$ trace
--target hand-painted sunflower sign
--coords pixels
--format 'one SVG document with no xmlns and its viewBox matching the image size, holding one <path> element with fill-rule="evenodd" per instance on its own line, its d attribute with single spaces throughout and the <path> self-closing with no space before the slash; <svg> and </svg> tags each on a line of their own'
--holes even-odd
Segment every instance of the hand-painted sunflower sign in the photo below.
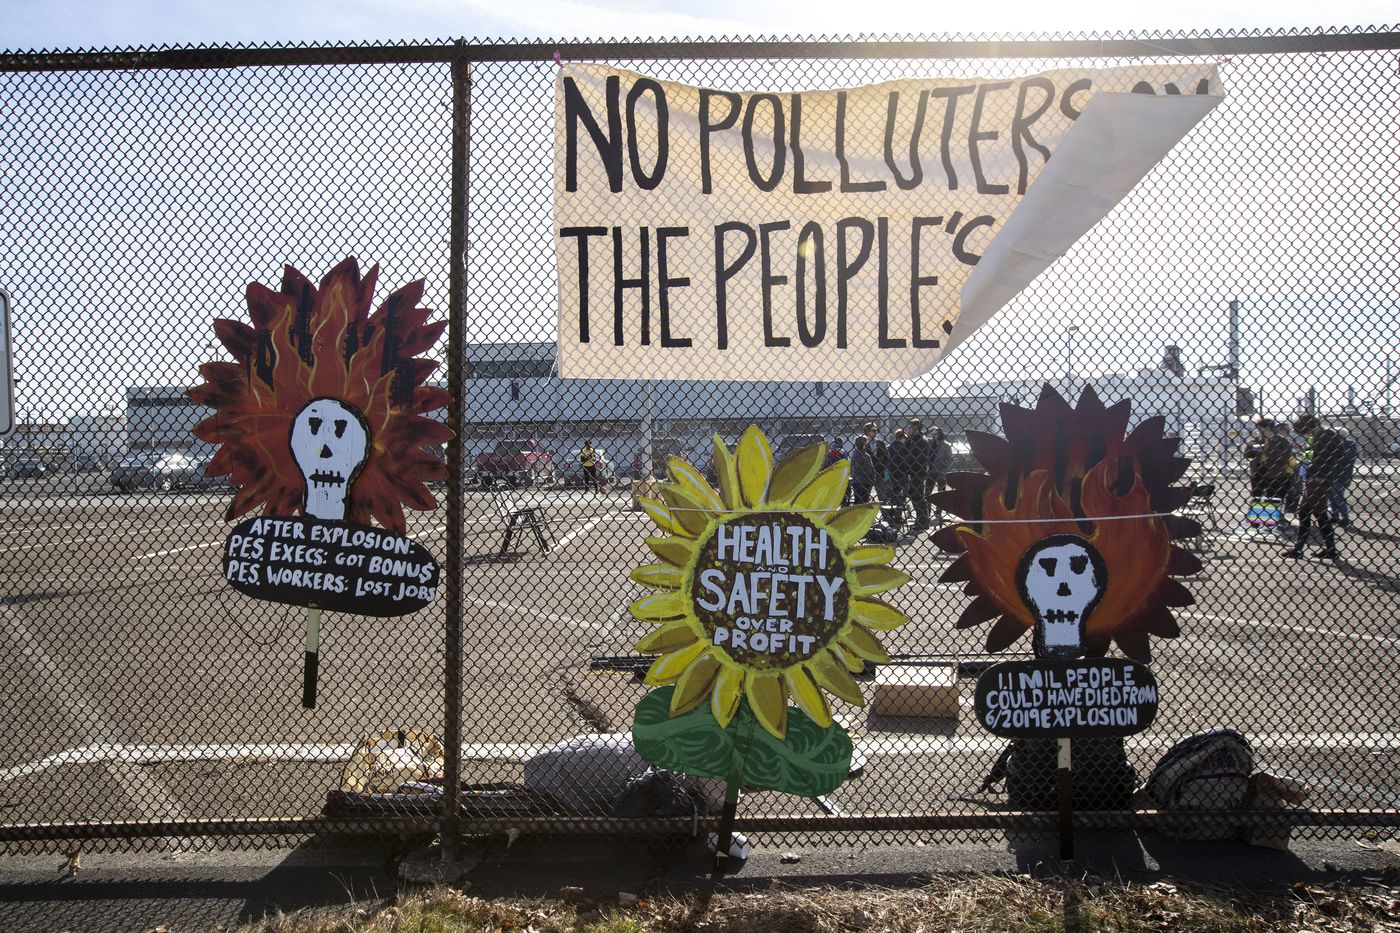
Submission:
<svg viewBox="0 0 1400 933">
<path fill-rule="evenodd" d="M 641 702 L 632 731 L 638 751 L 653 764 L 699 776 L 736 779 L 734 768 L 740 767 L 745 785 L 815 796 L 838 787 L 848 772 L 853 745 L 834 717 L 826 693 L 859 707 L 865 701 L 852 675 L 869 662 L 889 661 L 875 633 L 905 624 L 908 616 L 877 596 L 909 581 L 905 574 L 888 566 L 893 548 L 860 543 L 878 513 L 878 503 L 840 508 L 850 471 L 845 459 L 824 470 L 825 444 L 798 450 L 775 467 L 770 441 L 758 427 L 749 427 L 733 454 L 717 436 L 713 446 L 717 490 L 690 464 L 672 457 L 657 500 L 641 499 L 642 507 L 666 536 L 646 539 L 659 561 L 633 570 L 632 580 L 658 590 L 631 603 L 631 615 L 655 627 L 636 645 L 639 651 L 658 655 L 645 680 L 660 688 Z"/>
<path fill-rule="evenodd" d="M 989 730 L 1007 736 L 1127 735 L 1147 728 L 1156 712 L 1156 685 L 1148 668 L 1150 635 L 1170 638 L 1180 634 L 1170 608 L 1193 604 L 1192 594 L 1170 576 L 1200 572 L 1200 561 L 1172 540 L 1199 534 L 1197 523 L 1173 514 L 1190 497 L 1187 489 L 1173 485 L 1186 471 L 1189 461 L 1177 455 L 1179 440 L 1163 436 L 1164 418 L 1148 417 L 1126 434 L 1131 409 L 1127 400 L 1106 408 L 1088 386 L 1075 409 L 1047 385 L 1033 410 L 1007 404 L 1000 407 L 1005 437 L 969 432 L 973 452 L 987 473 L 950 473 L 948 489 L 932 501 L 963 520 L 941 529 L 932 540 L 944 550 L 962 555 L 943 573 L 942 581 L 966 582 L 974 599 L 956 624 L 960 629 L 995 620 L 985 642 L 989 651 L 1002 651 L 1029 631 L 1037 661 L 1001 664 L 984 674 L 977 691 L 977 715 Z M 1112 642 L 1131 660 L 1102 660 Z"/>
<path fill-rule="evenodd" d="M 317 287 L 289 265 L 277 292 L 255 282 L 246 288 L 251 323 L 216 319 L 214 331 L 235 362 L 207 362 L 199 370 L 206 381 L 186 394 L 216 412 L 193 429 L 197 437 L 219 447 L 206 473 L 229 477 L 236 490 L 226 516 L 231 521 L 261 507 L 260 514 L 239 523 L 228 536 L 223 557 L 224 577 L 234 588 L 255 598 L 308 607 L 306 706 L 313 705 L 320 609 L 384 616 L 402 615 L 430 604 L 437 591 L 439 566 L 422 546 L 407 538 L 403 506 L 430 511 L 437 502 L 424 483 L 445 475 L 445 464 L 426 449 L 451 437 L 448 427 L 423 416 L 447 404 L 446 392 L 422 384 L 438 363 L 417 357 L 437 341 L 446 323 L 427 324 L 431 310 L 419 306 L 424 282 L 414 282 L 394 292 L 370 314 L 378 266 L 362 278 L 356 260 L 350 257 L 333 269 Z"/>
</svg>

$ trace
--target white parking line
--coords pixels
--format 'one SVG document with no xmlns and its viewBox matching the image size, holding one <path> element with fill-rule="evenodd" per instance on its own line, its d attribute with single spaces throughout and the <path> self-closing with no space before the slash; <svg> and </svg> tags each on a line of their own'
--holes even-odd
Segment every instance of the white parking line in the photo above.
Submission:
<svg viewBox="0 0 1400 933">
<path fill-rule="evenodd" d="M 599 631 L 604 627 L 599 623 L 541 611 L 528 607 L 506 602 L 481 598 L 464 597 L 464 602 L 482 607 L 496 609 L 526 615 L 542 621 L 568 625 L 592 631 Z"/>
<path fill-rule="evenodd" d="M 1007 740 L 989 735 L 959 735 L 951 736 L 887 733 L 874 732 L 861 737 L 858 742 L 860 749 L 868 755 L 921 755 L 976 751 L 987 752 L 1001 752 Z M 1378 752 L 1400 750 L 1400 733 L 1260 733 L 1247 735 L 1253 749 L 1299 749 Z M 1146 733 L 1126 739 L 1128 746 L 1153 748 L 1172 744 L 1192 736 L 1188 733 Z"/>
<path fill-rule="evenodd" d="M 290 743 L 286 744 L 240 743 L 193 745 L 129 745 L 98 743 L 64 751 L 33 761 L 0 770 L 0 782 L 16 780 L 65 766 L 100 763 L 134 767 L 201 761 L 229 761 L 255 763 L 344 762 L 350 760 L 356 743 L 331 744 Z M 482 743 L 462 745 L 463 759 L 477 761 L 520 761 L 553 747 L 546 743 Z"/>
<path fill-rule="evenodd" d="M 109 527 L 115 529 L 109 532 L 78 538 L 55 541 L 40 541 L 33 543 L 0 548 L 0 554 L 21 551 L 33 551 L 79 544 L 83 544 L 141 535 L 149 535 L 150 527 L 138 521 L 123 521 L 106 523 L 89 527 Z M 41 525 L 32 527 L 31 531 L 38 532 L 71 529 L 85 526 L 80 523 L 59 528 L 47 528 Z M 186 522 L 181 521 L 181 527 L 190 528 L 214 524 L 224 524 L 220 521 L 208 521 Z"/>
<path fill-rule="evenodd" d="M 574 540 L 590 531 L 600 523 L 610 517 L 631 514 L 624 510 L 613 510 L 601 514 L 586 522 L 557 542 L 552 550 L 559 550 Z"/>
<path fill-rule="evenodd" d="M 21 616 L 11 608 L 0 608 L 0 615 L 17 655 L 47 684 L 51 702 L 59 709 L 75 731 L 85 736 L 90 744 L 112 744 L 116 747 L 131 747 L 120 741 L 129 731 L 107 717 L 102 706 L 87 697 L 74 681 L 72 676 L 47 653 L 37 635 L 26 626 Z M 141 819 L 179 820 L 186 815 L 175 797 L 155 775 L 116 759 L 108 759 L 108 769 L 115 783 L 138 810 Z"/>
<path fill-rule="evenodd" d="M 105 541 L 109 541 L 116 538 L 138 534 L 149 533 L 149 529 L 142 528 L 120 532 L 116 531 L 106 534 L 56 541 L 43 541 L 36 543 L 0 548 L 0 553 L 6 553 L 20 551 L 35 551 L 59 547 Z"/>
<path fill-rule="evenodd" d="M 1315 788 L 1319 786 L 1341 791 L 1354 798 L 1353 805 L 1359 805 L 1359 801 L 1366 801 L 1370 804 L 1393 809 L 1400 805 L 1400 796 L 1392 791 L 1375 788 L 1314 774 L 1310 774 L 1294 769 L 1269 769 L 1280 776 L 1295 778 Z"/>
<path fill-rule="evenodd" d="M 192 745 L 159 745 L 98 743 L 69 750 L 0 770 L 0 782 L 19 779 L 63 766 L 99 763 L 127 765 L 130 771 L 142 766 L 198 761 L 236 761 L 253 763 L 348 762 L 356 743 L 328 744 L 294 743 L 239 743 Z M 874 733 L 862 737 L 856 745 L 866 757 L 923 756 L 978 752 L 995 754 L 1004 748 L 1007 740 L 988 735 L 958 735 L 953 737 Z M 1400 751 L 1400 733 L 1262 733 L 1249 735 L 1250 746 L 1257 750 L 1288 749 L 1388 752 Z M 532 743 L 484 743 L 462 744 L 463 759 L 474 761 L 522 761 L 554 747 L 554 742 Z M 1136 736 L 1126 740 L 1129 747 L 1153 749 L 1190 737 L 1184 733 Z M 1332 781 L 1337 787 L 1375 795 L 1392 793 Z M 1322 779 L 1300 772 L 1288 772 L 1312 783 L 1327 783 Z"/>
<path fill-rule="evenodd" d="M 71 522 L 64 525 L 36 525 L 31 528 L 35 531 L 58 532 L 79 529 L 117 528 L 122 530 L 115 534 L 127 535 L 144 534 L 150 530 L 147 526 L 133 522 L 131 518 L 123 520 L 102 519 L 104 520 Z M 182 526 L 187 527 L 224 524 L 221 518 L 195 521 L 181 521 Z"/>
<path fill-rule="evenodd" d="M 193 545 L 161 551 L 152 552 L 140 555 L 137 559 L 142 560 L 190 551 L 215 547 L 220 547 L 225 543 L 221 541 L 215 541 L 202 544 Z"/>
<path fill-rule="evenodd" d="M 1382 635 L 1340 631 L 1319 627 L 1240 618 L 1193 610 L 1175 610 L 1175 614 L 1205 619 L 1209 621 L 1235 625 L 1246 628 L 1264 628 L 1295 633 L 1379 643 L 1389 645 L 1400 644 L 1400 636 Z"/>
</svg>

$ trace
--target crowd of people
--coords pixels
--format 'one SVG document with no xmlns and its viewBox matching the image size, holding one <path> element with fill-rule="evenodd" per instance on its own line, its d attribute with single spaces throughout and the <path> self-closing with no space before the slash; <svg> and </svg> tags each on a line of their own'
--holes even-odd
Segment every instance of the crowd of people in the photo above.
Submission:
<svg viewBox="0 0 1400 933">
<path fill-rule="evenodd" d="M 941 428 L 933 427 L 925 434 L 922 419 L 911 419 L 905 428 L 898 429 L 889 443 L 882 439 L 876 422 L 865 422 L 848 455 L 842 439 L 836 438 L 828 450 L 829 462 L 850 457 L 850 474 L 849 501 L 860 504 L 876 500 L 901 512 L 913 507 L 914 522 L 911 530 L 917 533 L 931 528 L 929 497 L 935 492 L 946 489 L 946 476 L 953 463 L 952 448 Z"/>
<path fill-rule="evenodd" d="M 1359 450 L 1356 440 L 1338 430 L 1326 427 L 1314 415 L 1304 415 L 1293 422 L 1291 436 L 1289 424 L 1265 418 L 1257 423 L 1258 437 L 1245 446 L 1245 455 L 1250 460 L 1251 500 L 1276 503 L 1285 526 L 1292 524 L 1287 515 L 1291 513 L 1297 516 L 1297 536 L 1293 546 L 1286 554 L 1292 558 L 1303 558 L 1313 524 L 1317 525 L 1322 546 L 1313 556 L 1334 560 L 1339 558 L 1336 541 L 1336 529 L 1350 530 L 1351 524 L 1347 492 L 1352 479 Z"/>
</svg>

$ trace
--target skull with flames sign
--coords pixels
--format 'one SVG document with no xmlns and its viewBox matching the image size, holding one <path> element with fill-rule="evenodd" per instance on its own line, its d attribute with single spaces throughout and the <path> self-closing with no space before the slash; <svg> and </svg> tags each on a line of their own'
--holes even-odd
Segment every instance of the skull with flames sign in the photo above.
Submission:
<svg viewBox="0 0 1400 933">
<path fill-rule="evenodd" d="M 935 496 L 933 502 L 961 520 L 942 528 L 932 540 L 945 551 L 960 554 L 941 580 L 965 582 L 973 600 L 956 624 L 960 629 L 994 621 L 986 640 L 987 650 L 1000 652 L 1032 629 L 1037 655 L 1065 657 L 1102 656 L 1113 642 L 1130 658 L 1149 659 L 1149 635 L 1172 638 L 1180 633 L 1171 609 L 1193 604 L 1193 596 L 1171 576 L 1200 572 L 1200 560 L 1172 541 L 1200 534 L 1197 523 L 1174 514 L 1189 499 L 1189 489 L 1174 484 L 1184 475 L 1189 462 L 1176 454 L 1180 440 L 1163 436 L 1164 418 L 1148 417 L 1127 432 L 1131 408 L 1127 400 L 1106 408 L 1091 387 L 1086 387 L 1074 408 L 1047 385 L 1033 410 L 1003 403 L 1001 415 L 1005 437 L 969 431 L 972 451 L 987 473 L 952 473 L 948 478 L 950 489 Z"/>
<path fill-rule="evenodd" d="M 317 518 L 367 524 L 373 519 L 398 534 L 406 530 L 403 506 L 430 511 L 437 503 L 425 482 L 445 476 L 445 464 L 427 449 L 452 437 L 446 425 L 424 416 L 448 403 L 445 390 L 423 384 L 438 363 L 417 356 L 437 342 L 447 324 L 426 322 L 432 311 L 419 306 L 425 284 L 419 280 L 392 293 L 371 313 L 378 266 L 362 277 L 354 257 L 341 262 L 317 286 L 288 265 L 278 292 L 253 282 L 246 291 L 251 324 L 216 319 L 214 332 L 235 361 L 206 363 L 199 369 L 206 381 L 188 392 L 190 398 L 216 411 L 193 429 L 198 438 L 220 446 L 207 471 L 210 476 L 228 475 L 237 491 L 227 513 L 230 520 L 262 506 L 266 515 L 290 515 L 299 511 Z"/>
</svg>

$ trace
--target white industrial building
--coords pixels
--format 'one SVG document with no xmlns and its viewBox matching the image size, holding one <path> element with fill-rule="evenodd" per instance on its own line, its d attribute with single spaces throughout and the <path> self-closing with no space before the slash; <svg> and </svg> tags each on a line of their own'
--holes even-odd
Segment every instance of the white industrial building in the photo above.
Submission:
<svg viewBox="0 0 1400 933">
<path fill-rule="evenodd" d="M 76 469 L 89 469 L 106 468 L 116 463 L 128 446 L 126 415 L 119 412 L 93 415 L 75 415 L 69 419 L 65 432 L 65 441 L 70 462 Z"/>
<path fill-rule="evenodd" d="M 614 462 L 625 466 L 647 438 L 675 438 L 688 450 L 701 450 L 715 431 L 734 441 L 746 426 L 757 422 L 773 435 L 812 434 L 850 439 L 867 419 L 880 421 L 888 437 L 896 425 L 916 416 L 958 435 L 969 429 L 996 430 L 996 399 L 967 396 L 944 398 L 892 395 L 888 382 L 716 382 L 685 380 L 563 380 L 556 375 L 554 343 L 475 344 L 468 347 L 465 398 L 468 457 L 510 438 L 537 438 L 556 450 L 574 449 L 587 438 L 611 453 Z M 209 411 L 185 397 L 186 387 L 160 386 L 127 389 L 127 420 L 131 448 L 146 450 L 203 448 L 190 431 Z"/>
<path fill-rule="evenodd" d="M 554 343 L 473 344 L 467 348 L 465 409 L 467 459 L 505 439 L 534 438 L 560 453 L 575 449 L 587 438 L 609 452 L 614 463 L 626 468 L 640 449 L 661 438 L 672 439 L 693 456 L 706 459 L 710 434 L 717 432 L 733 442 L 748 424 L 759 423 L 777 440 L 790 435 L 840 436 L 849 442 L 866 420 L 878 420 L 886 437 L 910 418 L 919 417 L 955 436 L 970 430 L 999 431 L 998 403 L 1033 404 L 1045 380 L 1029 379 L 966 384 L 959 395 L 946 397 L 896 395 L 884 382 L 715 382 L 684 380 L 563 380 L 556 375 Z M 1159 368 L 1138 373 L 1049 380 L 1062 395 L 1073 401 L 1088 381 L 1106 403 L 1131 399 L 1134 421 L 1159 413 L 1184 440 L 1184 453 L 1201 462 L 1202 472 L 1216 471 L 1238 452 L 1240 421 L 1236 411 L 1236 383 L 1227 372 L 1189 376 L 1177 369 Z M 200 449 L 190 431 L 209 411 L 184 397 L 185 387 L 134 387 L 127 391 L 127 429 L 133 450 Z"/>
<path fill-rule="evenodd" d="M 964 386 L 964 393 L 991 397 L 1032 408 L 1046 381 L 1073 405 L 1087 383 L 1107 406 L 1125 399 L 1131 401 L 1131 425 L 1148 417 L 1160 415 L 1165 419 L 1164 431 L 1182 438 L 1181 452 L 1195 462 L 1195 471 L 1201 474 L 1221 474 L 1232 461 L 1237 461 L 1243 441 L 1236 382 L 1225 374 L 1184 375 L 1164 369 L 1152 369 L 1133 375 L 1114 373 L 1091 377 L 969 383 Z"/>
</svg>

